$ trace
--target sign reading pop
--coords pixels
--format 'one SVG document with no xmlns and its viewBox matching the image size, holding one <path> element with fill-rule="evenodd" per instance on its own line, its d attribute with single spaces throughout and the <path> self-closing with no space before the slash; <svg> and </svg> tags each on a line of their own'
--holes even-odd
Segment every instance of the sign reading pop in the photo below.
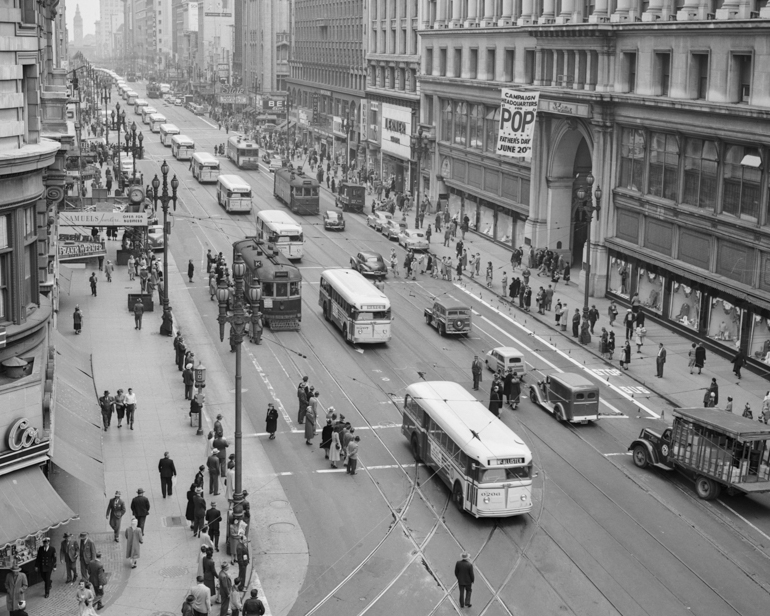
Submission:
<svg viewBox="0 0 770 616">
<path fill-rule="evenodd" d="M 533 135 L 539 98 L 539 92 L 531 92 L 503 89 L 497 147 L 496 153 L 510 157 L 527 157 L 531 155 Z"/>
</svg>

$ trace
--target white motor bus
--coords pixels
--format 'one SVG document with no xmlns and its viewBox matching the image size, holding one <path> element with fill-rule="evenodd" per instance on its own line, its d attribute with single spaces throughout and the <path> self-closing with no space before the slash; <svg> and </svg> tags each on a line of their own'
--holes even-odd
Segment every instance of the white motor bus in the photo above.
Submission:
<svg viewBox="0 0 770 616">
<path fill-rule="evenodd" d="M 149 102 L 147 100 L 139 98 L 135 101 L 134 106 L 134 110 L 135 114 L 140 115 L 142 114 L 142 108 L 148 106 L 149 106 Z"/>
<path fill-rule="evenodd" d="M 207 152 L 197 152 L 192 155 L 192 172 L 193 176 L 199 183 L 210 182 L 216 182 L 220 174 L 220 163 L 218 158 Z"/>
<path fill-rule="evenodd" d="M 252 208 L 252 188 L 244 179 L 237 175 L 231 174 L 219 175 L 217 179 L 217 198 L 219 205 L 223 207 L 227 212 L 244 213 L 250 213 Z"/>
<path fill-rule="evenodd" d="M 369 343 L 384 343 L 390 341 L 392 317 L 390 301 L 385 294 L 374 286 L 374 284 L 354 269 L 330 269 L 322 272 L 320 280 L 319 302 L 326 320 L 335 323 L 340 329 L 345 340 L 354 344 Z"/>
<path fill-rule="evenodd" d="M 134 105 L 139 96 L 137 92 L 132 90 L 128 90 L 126 93 L 126 100 L 129 106 L 130 105 Z"/>
<path fill-rule="evenodd" d="M 149 116 L 150 128 L 151 132 L 156 133 L 160 132 L 160 126 L 166 123 L 167 121 L 166 117 L 159 113 L 154 113 Z"/>
<path fill-rule="evenodd" d="M 257 213 L 256 220 L 257 233 L 259 238 L 274 244 L 287 258 L 294 260 L 301 260 L 304 252 L 304 239 L 301 225 L 283 210 L 262 210 Z"/>
<path fill-rule="evenodd" d="M 172 155 L 178 160 L 190 160 L 194 153 L 195 145 L 193 140 L 185 135 L 178 134 L 171 137 L 171 143 Z"/>
<path fill-rule="evenodd" d="M 165 123 L 160 125 L 159 130 L 160 136 L 160 140 L 163 145 L 167 147 L 171 147 L 171 140 L 173 136 L 180 134 L 180 129 L 176 125 L 169 123 Z"/>
<path fill-rule="evenodd" d="M 142 120 L 143 124 L 150 125 L 150 119 L 149 119 L 152 114 L 158 113 L 158 110 L 154 107 L 148 105 L 148 106 L 141 108 Z"/>
</svg>

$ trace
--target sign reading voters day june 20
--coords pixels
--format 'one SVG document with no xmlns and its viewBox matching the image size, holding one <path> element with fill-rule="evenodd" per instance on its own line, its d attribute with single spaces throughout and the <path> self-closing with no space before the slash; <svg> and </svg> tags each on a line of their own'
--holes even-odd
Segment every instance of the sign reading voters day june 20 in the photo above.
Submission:
<svg viewBox="0 0 770 616">
<path fill-rule="evenodd" d="M 503 89 L 497 147 L 496 153 L 510 157 L 527 157 L 531 156 L 533 136 L 540 92 L 518 91 L 510 89 Z"/>
</svg>

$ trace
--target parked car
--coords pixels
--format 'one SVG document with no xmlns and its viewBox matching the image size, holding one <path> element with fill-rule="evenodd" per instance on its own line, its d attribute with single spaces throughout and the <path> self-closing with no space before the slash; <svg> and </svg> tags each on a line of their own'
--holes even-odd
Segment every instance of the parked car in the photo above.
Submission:
<svg viewBox="0 0 770 616">
<path fill-rule="evenodd" d="M 398 222 L 391 218 L 384 222 L 381 229 L 381 233 L 386 236 L 389 240 L 398 239 L 399 233 L 401 232 L 401 228 Z"/>
<path fill-rule="evenodd" d="M 368 251 L 360 251 L 354 256 L 350 258 L 351 267 L 360 273 L 365 276 L 371 276 L 377 278 L 385 278 L 387 274 L 387 266 L 383 258 L 379 253 Z"/>
<path fill-rule="evenodd" d="M 341 231 L 345 229 L 345 221 L 341 212 L 326 210 L 323 215 L 323 219 L 324 229 L 330 230 L 332 229 Z"/>
<path fill-rule="evenodd" d="M 164 240 L 163 225 L 153 225 L 148 227 L 148 243 L 152 250 L 162 250 L 164 246 Z"/>
<path fill-rule="evenodd" d="M 411 249 L 417 251 L 423 251 L 428 250 L 429 244 L 424 232 L 418 229 L 403 229 L 398 235 L 398 241 L 399 245 L 407 249 Z"/>
<path fill-rule="evenodd" d="M 368 214 L 367 219 L 367 226 L 372 227 L 377 231 L 382 231 L 382 226 L 386 221 L 391 219 L 392 215 L 390 213 L 381 211 L 378 211 Z"/>
<path fill-rule="evenodd" d="M 173 104 L 176 106 L 182 106 L 183 104 L 183 100 L 180 98 L 175 98 Z"/>
</svg>

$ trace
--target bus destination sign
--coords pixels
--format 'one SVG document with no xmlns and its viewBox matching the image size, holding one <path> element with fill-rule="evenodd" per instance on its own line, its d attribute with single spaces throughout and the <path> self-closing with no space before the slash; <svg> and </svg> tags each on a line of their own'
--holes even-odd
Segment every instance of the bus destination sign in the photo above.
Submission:
<svg viewBox="0 0 770 616">
<path fill-rule="evenodd" d="M 487 466 L 496 466 L 517 465 L 521 465 L 525 463 L 525 458 L 521 457 L 516 458 L 494 459 L 488 460 Z"/>
</svg>

